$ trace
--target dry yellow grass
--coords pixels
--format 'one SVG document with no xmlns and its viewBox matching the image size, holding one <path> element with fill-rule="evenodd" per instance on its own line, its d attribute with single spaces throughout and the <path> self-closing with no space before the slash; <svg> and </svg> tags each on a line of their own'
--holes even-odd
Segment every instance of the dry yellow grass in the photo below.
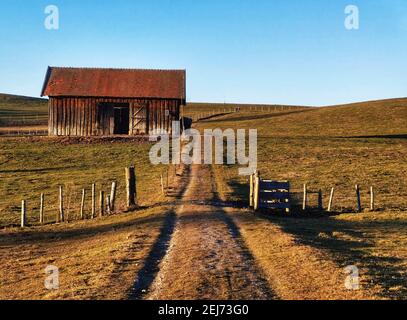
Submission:
<svg viewBox="0 0 407 320">
<path fill-rule="evenodd" d="M 363 189 L 362 200 L 365 207 L 368 200 L 367 186 L 376 185 L 379 212 L 350 213 L 327 217 L 304 216 L 293 218 L 271 215 L 253 216 L 249 211 L 234 209 L 224 212 L 208 206 L 191 205 L 179 216 L 188 232 L 174 237 L 181 246 L 178 250 L 188 248 L 178 266 L 167 266 L 172 291 L 155 293 L 152 297 L 174 298 L 170 293 L 177 292 L 183 297 L 225 297 L 232 292 L 222 281 L 233 278 L 236 285 L 245 283 L 234 263 L 240 260 L 231 257 L 241 249 L 252 256 L 252 270 L 259 268 L 276 296 L 283 299 L 406 299 L 406 209 L 407 157 L 405 99 L 320 109 L 280 114 L 234 114 L 199 123 L 198 127 L 255 128 L 259 130 L 259 167 L 264 177 L 291 180 L 295 194 L 304 182 L 308 182 L 312 189 L 324 189 L 325 198 L 331 186 L 336 186 L 335 209 L 338 213 L 351 212 L 355 208 L 354 183 L 360 183 Z M 132 292 L 132 288 L 153 258 L 157 264 L 163 256 L 154 257 L 154 248 L 162 239 L 167 219 L 173 208 L 171 204 L 155 204 L 167 201 L 158 190 L 161 167 L 154 168 L 149 165 L 147 157 L 148 145 L 119 141 L 81 141 L 62 139 L 6 139 L 1 141 L 0 172 L 2 180 L 1 190 L 4 202 L 0 203 L 1 223 L 9 227 L 0 231 L 0 299 L 122 299 L 138 297 L 141 292 Z M 107 217 L 98 220 L 31 228 L 23 231 L 11 227 L 18 222 L 18 204 L 23 196 L 29 200 L 30 223 L 37 225 L 38 195 L 42 190 L 51 189 L 47 200 L 56 204 L 56 188 L 61 183 L 72 190 L 72 203 L 78 203 L 77 191 L 94 181 L 107 190 L 112 179 L 121 179 L 124 166 L 134 162 L 139 170 L 141 203 L 148 208 L 137 212 Z M 226 200 L 242 204 L 247 202 L 247 179 L 237 176 L 237 166 L 214 166 L 217 190 L 210 191 Z M 61 290 L 50 292 L 44 289 L 45 267 L 50 264 L 58 266 L 61 273 Z M 361 274 L 361 291 L 345 290 L 343 267 L 356 264 Z M 235 224 L 234 241 L 226 240 L 222 223 Z M 215 256 L 206 257 L 205 234 L 209 237 Z M 225 253 L 216 240 L 227 241 L 229 251 Z M 47 216 L 51 223 L 55 213 L 56 207 L 50 206 Z M 209 200 L 203 194 L 186 200 Z M 179 283 L 192 284 L 181 293 Z M 78 208 L 73 206 L 70 217 L 77 217 Z M 213 218 L 203 224 L 199 229 L 199 220 Z M 219 272 L 213 272 L 211 268 L 224 265 Z M 221 291 L 209 291 L 218 284 Z M 194 237 L 188 247 L 188 234 Z M 202 171 L 201 177 L 213 178 Z M 385 104 L 389 108 L 381 115 Z M 201 263 L 203 269 L 193 267 Z M 228 270 L 235 270 L 233 275 L 228 274 Z M 242 286 L 250 292 L 253 288 Z M 315 206 L 315 198 L 309 204 Z M 240 297 L 237 291 L 232 297 Z M 202 279 L 209 280 L 202 285 Z"/>
<path fill-rule="evenodd" d="M 34 299 L 57 300 L 76 299 L 80 300 L 89 299 L 126 299 L 130 294 L 137 274 L 143 266 L 159 236 L 169 209 L 168 207 L 157 207 L 157 208 L 89 221 L 40 227 L 23 231 L 15 229 L 1 231 L 0 236 L 0 299 Z M 60 278 L 60 286 L 58 290 L 47 290 L 43 284 L 46 278 L 45 269 L 49 264 L 59 268 Z"/>
<path fill-rule="evenodd" d="M 259 170 L 264 178 L 289 180 L 292 184 L 294 205 L 298 205 L 301 200 L 302 183 L 308 183 L 312 191 L 323 190 L 326 209 L 330 188 L 335 186 L 334 210 L 338 213 L 346 213 L 335 216 L 315 217 L 310 212 L 302 215 L 295 206 L 293 211 L 301 216 L 294 218 L 277 216 L 270 214 L 253 217 L 236 213 L 234 217 L 248 246 L 274 286 L 281 296 L 289 299 L 364 298 L 406 299 L 407 241 L 407 166 L 407 99 L 388 100 L 310 110 L 293 114 L 255 118 L 242 113 L 240 117 L 225 116 L 218 121 L 212 120 L 200 122 L 198 128 L 234 128 L 259 129 Z M 214 166 L 218 182 L 219 191 L 226 200 L 248 204 L 248 179 L 237 175 L 237 166 Z M 343 267 L 354 265 L 360 269 L 362 291 L 332 295 L 334 291 L 343 288 Z M 365 209 L 369 206 L 369 186 L 374 185 L 377 195 L 376 212 L 366 211 L 357 215 L 354 186 L 357 182 L 362 188 L 362 204 Z M 317 204 L 316 196 L 311 196 L 309 205 L 315 208 Z"/>
<path fill-rule="evenodd" d="M 319 108 L 306 108 L 292 113 L 283 112 L 280 114 L 269 114 L 265 113 L 258 115 L 253 115 L 248 112 L 226 115 L 221 118 L 206 121 L 202 125 L 206 127 L 217 127 L 234 128 L 237 124 L 240 128 L 250 129 L 258 129 L 259 133 L 262 137 L 339 137 L 402 138 L 406 136 L 407 132 L 407 98 L 402 99 L 397 99 L 374 101 L 338 106 Z"/>
</svg>

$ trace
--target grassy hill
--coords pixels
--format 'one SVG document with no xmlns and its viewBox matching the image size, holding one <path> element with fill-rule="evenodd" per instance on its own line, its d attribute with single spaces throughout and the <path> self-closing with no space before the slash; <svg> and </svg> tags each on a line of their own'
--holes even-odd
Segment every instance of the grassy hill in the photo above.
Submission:
<svg viewBox="0 0 407 320">
<path fill-rule="evenodd" d="M 199 129 L 210 128 L 258 129 L 258 147 L 259 169 L 267 178 L 288 180 L 292 181 L 293 190 L 301 192 L 303 183 L 308 183 L 313 190 L 323 189 L 325 196 L 334 185 L 338 188 L 337 199 L 338 210 L 346 211 L 354 209 L 354 184 L 362 184 L 365 190 L 372 185 L 378 188 L 378 201 L 382 208 L 407 208 L 407 139 L 407 99 L 392 99 L 329 107 L 313 108 L 276 113 L 261 113 L 255 114 L 243 112 L 224 115 L 199 122 L 197 125 Z M 236 165 L 222 168 L 228 180 L 231 196 L 237 201 L 246 201 L 246 177 L 238 177 Z M 363 203 L 369 203 L 369 192 L 363 192 Z"/>
<path fill-rule="evenodd" d="M 245 104 L 219 103 L 189 102 L 182 112 L 184 116 L 189 117 L 196 121 L 200 119 L 210 118 L 217 114 L 216 119 L 219 119 L 219 116 L 224 115 L 235 114 L 239 113 L 240 115 L 245 114 L 249 114 L 252 116 L 258 116 L 263 113 L 272 114 L 280 113 L 285 112 L 291 112 L 301 110 L 310 109 L 311 107 L 288 105 L 255 104 Z"/>
<path fill-rule="evenodd" d="M 36 98 L 5 94 L 0 94 L 0 126 L 26 126 L 46 124 L 48 115 L 47 99 Z"/>
<path fill-rule="evenodd" d="M 270 251 L 267 243 L 271 232 L 267 223 L 271 222 L 294 237 L 298 243 L 308 245 L 329 255 L 339 266 L 356 265 L 360 270 L 362 287 L 378 290 L 383 298 L 405 299 L 407 295 L 405 284 L 407 265 L 407 252 L 403 249 L 407 244 L 406 230 L 407 221 L 407 99 L 393 99 L 327 107 L 275 113 L 260 112 L 256 114 L 245 112 L 235 113 L 200 121 L 196 124 L 199 129 L 210 128 L 258 129 L 258 169 L 264 179 L 290 180 L 293 211 L 301 217 L 294 219 L 272 215 L 258 215 L 258 219 L 266 224 L 263 229 L 245 216 L 240 228 L 257 261 L 266 261 Z M 224 200 L 247 204 L 249 191 L 247 177 L 238 176 L 238 165 L 213 166 L 219 193 Z M 327 208 L 331 187 L 335 188 L 333 207 L 334 215 L 324 212 L 320 213 L 324 218 L 313 216 L 319 201 L 316 193 L 311 193 L 308 198 L 308 207 L 306 211 L 301 210 L 303 184 L 307 183 L 309 192 L 323 192 L 323 207 Z M 360 185 L 363 213 L 356 213 L 355 183 Z M 376 195 L 376 212 L 369 212 L 370 186 L 374 187 Z M 273 256 L 268 258 L 275 261 Z"/>
<path fill-rule="evenodd" d="M 228 103 L 217 103 L 195 102 L 188 102 L 186 110 L 190 110 L 191 112 L 200 111 L 207 111 L 227 109 L 232 109 L 239 108 L 243 111 L 259 111 L 283 107 L 292 109 L 297 108 L 312 108 L 305 106 L 283 105 L 265 104 L 250 104 Z"/>
<path fill-rule="evenodd" d="M 215 119 L 209 120 L 204 124 L 207 126 L 216 127 L 220 125 L 223 127 L 233 127 L 238 124 L 242 128 L 257 128 L 262 136 L 333 136 L 337 137 L 348 136 L 394 136 L 407 134 L 407 98 L 374 101 L 327 107 L 315 108 L 305 108 L 289 113 L 283 112 L 279 114 L 260 114 L 255 116 L 244 112 L 237 114 L 226 115 Z"/>
<path fill-rule="evenodd" d="M 405 299 L 407 295 L 405 283 L 407 266 L 406 235 L 407 217 L 407 99 L 395 99 L 319 108 L 288 108 L 272 106 L 241 107 L 240 112 L 235 112 L 236 105 L 230 105 L 231 112 L 195 123 L 197 129 L 210 128 L 258 129 L 258 168 L 263 178 L 289 180 L 296 218 L 290 218 L 271 214 L 254 216 L 249 213 L 239 218 L 239 229 L 255 259 L 262 264 L 278 245 L 273 227 L 293 236 L 301 251 L 304 245 L 317 249 L 340 267 L 355 265 L 360 269 L 362 287 L 377 289 L 383 298 Z M 124 283 L 134 285 L 134 277 L 141 267 L 167 220 L 166 207 L 169 200 L 159 193 L 161 174 L 165 174 L 165 167 L 154 167 L 147 156 L 151 145 L 124 141 L 120 143 L 107 141 L 36 138 L 0 138 L 0 191 L 3 196 L 0 201 L 0 232 L 2 239 L 0 254 L 3 270 L 8 270 L 10 279 L 4 289 L 0 287 L 0 297 L 41 297 L 56 298 L 100 296 L 112 292 L 119 298 Z M 124 204 L 125 197 L 123 168 L 131 164 L 136 166 L 140 205 L 146 210 L 84 222 L 74 222 L 79 213 L 82 188 L 86 188 L 86 216 L 91 212 L 90 185 L 95 181 L 98 191 L 109 191 L 111 181 L 118 180 L 118 203 Z M 248 204 L 248 178 L 238 175 L 238 165 L 213 165 L 213 178 L 217 193 L 222 200 Z M 53 222 L 58 211 L 58 185 L 64 185 L 66 215 L 72 223 L 45 226 L 22 233 L 35 239 L 21 238 L 18 229 L 2 228 L 19 225 L 21 199 L 27 200 L 28 223 L 38 225 L 40 194 L 45 193 L 45 213 L 47 222 Z M 43 283 L 30 281 L 44 264 L 44 255 L 57 262 L 67 271 L 62 289 L 56 292 L 44 293 Z M 0 110 L 9 110 L 13 116 L 41 109 L 46 119 L 46 101 L 21 97 L 3 96 Z M 310 191 L 323 190 L 323 207 L 326 208 L 331 188 L 335 188 L 332 216 L 322 212 L 323 217 L 313 214 L 318 201 L 316 194 L 309 195 L 308 210 L 303 212 L 300 207 L 303 183 L 307 183 Z M 197 104 L 189 108 L 195 112 L 222 113 L 228 105 Z M 374 186 L 376 194 L 376 212 L 369 212 L 369 186 Z M 360 184 L 363 212 L 356 213 L 355 184 Z M 129 272 L 112 287 L 109 276 L 123 269 Z M 140 263 L 136 269 L 127 268 L 128 258 Z M 47 247 L 45 252 L 35 237 L 40 237 Z M 18 243 L 12 256 L 9 248 L 14 245 L 13 238 Z M 117 261 L 123 261 L 127 267 L 115 266 Z M 284 246 L 280 249 L 291 254 L 291 248 Z M 303 265 L 298 261 L 298 271 L 301 276 Z M 310 281 L 301 277 L 295 281 Z"/>
</svg>

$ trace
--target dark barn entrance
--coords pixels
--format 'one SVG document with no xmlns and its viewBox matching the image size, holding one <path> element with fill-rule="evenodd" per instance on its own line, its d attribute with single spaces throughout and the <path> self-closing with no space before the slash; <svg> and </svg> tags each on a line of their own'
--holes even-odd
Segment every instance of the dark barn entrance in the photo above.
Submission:
<svg viewBox="0 0 407 320">
<path fill-rule="evenodd" d="M 105 135 L 129 135 L 130 131 L 130 107 L 129 103 L 104 102 L 100 102 L 97 109 L 98 127 L 103 133 Z"/>
<path fill-rule="evenodd" d="M 118 104 L 112 104 L 113 106 L 114 120 L 114 125 L 113 134 L 117 134 L 121 135 L 124 134 L 128 135 L 129 133 L 129 125 L 130 121 L 129 112 L 129 104 L 127 103 L 122 103 Z"/>
</svg>

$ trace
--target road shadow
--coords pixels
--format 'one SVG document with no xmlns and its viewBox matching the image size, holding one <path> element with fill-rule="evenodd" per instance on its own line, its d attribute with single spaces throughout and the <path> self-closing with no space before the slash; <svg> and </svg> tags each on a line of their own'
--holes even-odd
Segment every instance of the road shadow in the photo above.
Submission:
<svg viewBox="0 0 407 320">
<path fill-rule="evenodd" d="M 384 289 L 382 295 L 383 298 L 399 299 L 406 299 L 407 293 L 406 270 L 403 266 L 404 260 L 397 257 L 397 253 L 389 252 L 395 256 L 387 256 L 388 252 L 384 252 L 385 256 L 380 256 L 370 253 L 374 250 L 376 243 L 369 237 L 369 233 L 376 233 L 381 229 L 385 232 L 396 232 L 400 233 L 400 228 L 403 228 L 399 221 L 384 221 L 373 224 L 369 221 L 347 221 L 335 219 L 330 217 L 309 219 L 289 219 L 262 215 L 261 217 L 270 221 L 280 226 L 284 232 L 292 234 L 299 243 L 317 248 L 329 253 L 330 255 L 339 266 L 344 267 L 351 265 L 362 266 L 366 269 L 367 274 L 373 279 L 373 283 L 363 283 L 367 286 L 378 284 Z"/>
<path fill-rule="evenodd" d="M 387 256 L 388 252 L 383 252 L 383 257 L 372 253 L 376 246 L 374 235 L 380 233 L 389 235 L 400 234 L 402 229 L 407 230 L 407 224 L 399 220 L 365 220 L 351 221 L 336 219 L 334 217 L 345 212 L 329 212 L 313 207 L 303 211 L 301 205 L 302 193 L 293 193 L 292 198 L 292 209 L 289 215 L 280 211 L 260 211 L 255 215 L 261 219 L 265 219 L 280 226 L 282 230 L 294 236 L 297 243 L 317 248 L 328 253 L 339 266 L 344 267 L 351 265 L 362 266 L 367 270 L 367 274 L 373 279 L 373 284 L 364 284 L 368 286 L 376 284 L 380 285 L 383 289 L 382 297 L 388 299 L 407 299 L 407 283 L 406 279 L 407 273 L 403 259 L 397 257 L 397 252 L 390 252 L 391 256 Z M 234 197 L 238 198 L 240 203 L 248 206 L 248 196 L 249 190 L 248 185 L 243 185 L 237 181 L 233 181 L 228 184 Z M 397 238 L 391 249 L 396 250 Z M 349 209 L 346 213 L 357 213 Z M 400 252 L 405 249 L 399 248 Z"/>
<path fill-rule="evenodd" d="M 64 167 L 60 167 L 44 168 L 26 169 L 5 170 L 0 170 L 0 173 L 4 173 L 2 174 L 9 173 L 43 173 L 47 172 L 60 171 L 68 169 L 73 169 L 77 167 L 75 166 L 66 166 Z"/>
<path fill-rule="evenodd" d="M 160 269 L 159 266 L 162 260 L 165 256 L 168 250 L 173 233 L 175 229 L 176 221 L 176 213 L 173 211 L 166 215 L 166 217 L 163 225 L 160 231 L 159 236 L 153 246 L 141 269 L 138 273 L 137 278 L 133 286 L 129 295 L 129 300 L 141 300 L 148 291 L 152 284 L 156 276 Z"/>
<path fill-rule="evenodd" d="M 147 225 L 156 223 L 163 220 L 163 215 L 159 214 L 141 218 L 136 215 L 126 221 L 119 222 L 115 221 L 99 225 L 87 226 L 79 223 L 68 230 L 69 224 L 63 224 L 53 225 L 49 225 L 51 228 L 45 231 L 40 229 L 40 227 L 31 229 L 26 231 L 9 231 L 11 232 L 3 231 L 0 235 L 0 247 L 5 246 L 10 246 L 24 244 L 33 244 L 31 243 L 39 244 L 51 241 L 61 241 L 74 238 L 75 239 L 85 239 L 96 236 L 129 228 L 135 225 Z M 58 229 L 62 227 L 65 229 Z"/>
<path fill-rule="evenodd" d="M 271 299 L 278 299 L 277 295 L 270 287 L 262 271 L 253 255 L 248 247 L 245 242 L 241 234 L 240 229 L 234 221 L 232 217 L 223 209 L 217 206 L 216 210 L 217 214 L 216 219 L 219 219 L 220 215 L 221 220 L 225 223 L 232 237 L 240 248 L 241 253 L 246 261 L 255 268 L 257 274 L 256 275 L 260 283 L 262 291 Z M 211 170 L 212 189 L 213 191 L 211 201 L 214 203 L 221 203 L 223 202 L 221 198 L 219 193 L 218 193 L 213 171 Z M 237 203 L 236 206 L 240 206 Z"/>
<path fill-rule="evenodd" d="M 359 136 L 341 137 L 338 138 L 345 139 L 407 139 L 407 134 L 395 134 L 393 135 L 375 135 Z"/>
<path fill-rule="evenodd" d="M 133 286 L 128 296 L 128 300 L 142 300 L 148 292 L 149 289 L 153 283 L 160 269 L 160 264 L 168 251 L 171 239 L 175 230 L 177 219 L 176 212 L 173 210 L 167 214 L 157 239 L 149 253 L 142 268 L 138 273 Z M 187 189 L 190 182 L 190 174 L 191 170 L 190 167 L 184 167 L 182 175 L 180 178 L 178 190 L 174 189 L 172 191 L 171 196 L 179 200 L 180 201 L 183 197 Z"/>
<path fill-rule="evenodd" d="M 292 203 L 292 209 L 289 215 L 281 211 L 260 211 L 255 215 L 259 218 L 265 219 L 281 227 L 283 231 L 293 235 L 298 243 L 314 247 L 329 253 L 340 267 L 345 267 L 350 265 L 363 266 L 375 284 L 379 284 L 384 289 L 382 297 L 388 299 L 407 299 L 407 271 L 403 266 L 404 260 L 397 257 L 397 252 L 390 252 L 394 257 L 384 255 L 389 254 L 383 251 L 383 256 L 379 256 L 371 253 L 377 245 L 373 235 L 378 233 L 389 234 L 400 234 L 402 229 L 407 230 L 407 224 L 399 220 L 387 219 L 383 221 L 379 220 L 375 222 L 368 220 L 349 221 L 333 218 L 344 213 L 357 213 L 351 209 L 338 212 L 329 212 L 310 207 L 306 211 L 302 211 L 302 193 L 293 193 L 291 197 Z M 238 198 L 240 203 L 248 207 L 248 199 L 249 189 L 248 185 L 243 185 L 237 181 L 230 181 L 229 186 L 234 197 Z M 373 284 L 365 284 L 368 286 Z"/>
</svg>

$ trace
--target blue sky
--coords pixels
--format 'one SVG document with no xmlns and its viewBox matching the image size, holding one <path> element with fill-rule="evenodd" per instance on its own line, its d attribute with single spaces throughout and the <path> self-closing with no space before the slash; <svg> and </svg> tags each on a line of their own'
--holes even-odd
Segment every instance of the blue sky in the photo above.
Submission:
<svg viewBox="0 0 407 320">
<path fill-rule="evenodd" d="M 188 101 L 194 101 L 325 105 L 366 100 L 407 96 L 407 0 L 401 0 L 222 0 L 193 1 L 189 0 L 79 0 L 0 0 L 0 92 L 39 96 L 47 65 L 66 66 L 187 69 Z M 51 4 L 58 6 L 60 13 L 60 29 L 52 32 L 44 27 L 45 7 Z M 360 11 L 360 29 L 351 31 L 344 28 L 345 6 L 357 5 Z"/>
</svg>

